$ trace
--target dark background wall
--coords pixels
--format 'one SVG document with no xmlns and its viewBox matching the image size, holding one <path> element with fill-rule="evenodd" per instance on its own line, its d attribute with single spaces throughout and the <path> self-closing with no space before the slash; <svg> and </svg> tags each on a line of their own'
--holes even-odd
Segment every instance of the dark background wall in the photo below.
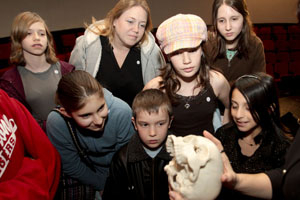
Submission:
<svg viewBox="0 0 300 200">
<path fill-rule="evenodd" d="M 45 0 L 2 0 L 0 8 L 0 38 L 9 36 L 11 24 L 14 17 L 19 13 L 23 11 L 34 11 L 40 14 L 46 21 L 51 31 L 62 30 L 73 28 L 78 28 L 83 27 L 85 22 L 90 24 L 92 15 L 98 19 L 104 18 L 106 14 L 115 4 L 118 0 Z M 296 23 L 297 21 L 296 14 L 297 0 L 246 0 L 251 14 L 252 21 L 255 23 Z M 209 25 L 211 19 L 210 15 L 211 11 L 211 7 L 213 0 L 148 0 L 151 10 L 154 27 L 157 27 L 162 21 L 171 16 L 178 13 L 190 13 L 200 15 Z"/>
</svg>

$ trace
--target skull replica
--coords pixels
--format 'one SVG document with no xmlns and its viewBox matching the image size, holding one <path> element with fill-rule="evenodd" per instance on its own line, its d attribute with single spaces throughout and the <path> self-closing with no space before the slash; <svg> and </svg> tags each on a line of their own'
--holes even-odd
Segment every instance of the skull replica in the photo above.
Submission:
<svg viewBox="0 0 300 200">
<path fill-rule="evenodd" d="M 165 168 L 164 168 L 168 175 L 168 180 L 171 187 L 182 195 L 186 200 L 206 200 L 215 199 L 219 193 L 222 185 L 221 180 L 221 176 L 223 172 L 223 165 L 221 155 L 215 144 L 208 139 L 202 136 L 190 135 L 183 137 L 177 137 L 173 135 L 169 135 L 166 142 L 166 146 L 167 150 L 173 158 Z"/>
</svg>

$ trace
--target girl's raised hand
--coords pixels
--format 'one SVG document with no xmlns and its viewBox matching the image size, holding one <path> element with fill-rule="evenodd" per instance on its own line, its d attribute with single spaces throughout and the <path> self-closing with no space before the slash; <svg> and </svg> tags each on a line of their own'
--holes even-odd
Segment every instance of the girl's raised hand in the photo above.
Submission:
<svg viewBox="0 0 300 200">
<path fill-rule="evenodd" d="M 180 195 L 181 194 L 175 191 L 171 191 L 170 189 L 169 194 L 170 200 L 186 200 Z"/>
<path fill-rule="evenodd" d="M 221 142 L 210 133 L 208 131 L 204 131 L 203 134 L 203 135 L 214 143 L 220 151 L 223 163 L 224 169 L 223 175 L 221 176 L 221 180 L 224 186 L 232 189 L 234 188 L 237 180 L 237 176 L 235 172 L 233 170 L 229 160 L 226 154 L 225 154 L 223 146 Z"/>
</svg>

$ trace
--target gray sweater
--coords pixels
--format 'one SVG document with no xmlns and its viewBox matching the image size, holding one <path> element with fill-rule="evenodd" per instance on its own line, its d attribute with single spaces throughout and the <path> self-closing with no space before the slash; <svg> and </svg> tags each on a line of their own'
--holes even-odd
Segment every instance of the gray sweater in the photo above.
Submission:
<svg viewBox="0 0 300 200">
<path fill-rule="evenodd" d="M 71 53 L 69 63 L 75 66 L 77 70 L 83 70 L 88 72 L 94 77 L 96 77 L 99 67 L 101 59 L 102 52 L 102 48 L 99 35 L 89 30 L 96 30 L 95 26 L 92 24 L 85 32 L 84 34 L 76 39 L 76 44 L 74 48 Z M 144 85 L 159 74 L 159 70 L 164 64 L 165 66 L 165 61 L 161 51 L 157 44 L 155 43 L 155 39 L 153 35 L 149 32 L 150 33 L 146 33 L 148 38 L 148 42 L 144 42 L 141 46 L 141 55 L 142 73 Z M 103 26 L 103 21 L 97 21 L 96 25 L 100 27 Z"/>
</svg>

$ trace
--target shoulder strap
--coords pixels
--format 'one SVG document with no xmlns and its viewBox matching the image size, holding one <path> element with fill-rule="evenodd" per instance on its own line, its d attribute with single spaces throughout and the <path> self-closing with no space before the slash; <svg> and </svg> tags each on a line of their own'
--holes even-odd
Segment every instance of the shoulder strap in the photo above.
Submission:
<svg viewBox="0 0 300 200">
<path fill-rule="evenodd" d="M 88 167 L 94 171 L 95 171 L 94 165 L 93 164 L 91 160 L 87 154 L 85 149 L 82 147 L 78 138 L 77 133 L 75 128 L 70 121 L 65 119 L 69 129 L 70 134 L 79 154 L 80 158 L 86 163 Z"/>
<path fill-rule="evenodd" d="M 81 159 L 91 170 L 95 171 L 95 168 L 92 161 L 91 160 L 88 156 L 85 149 L 81 146 L 76 130 L 72 122 L 64 116 L 57 110 L 59 109 L 54 109 L 52 110 L 58 113 L 62 116 L 66 123 L 69 130 L 69 132 L 77 150 L 79 155 Z"/>
</svg>

